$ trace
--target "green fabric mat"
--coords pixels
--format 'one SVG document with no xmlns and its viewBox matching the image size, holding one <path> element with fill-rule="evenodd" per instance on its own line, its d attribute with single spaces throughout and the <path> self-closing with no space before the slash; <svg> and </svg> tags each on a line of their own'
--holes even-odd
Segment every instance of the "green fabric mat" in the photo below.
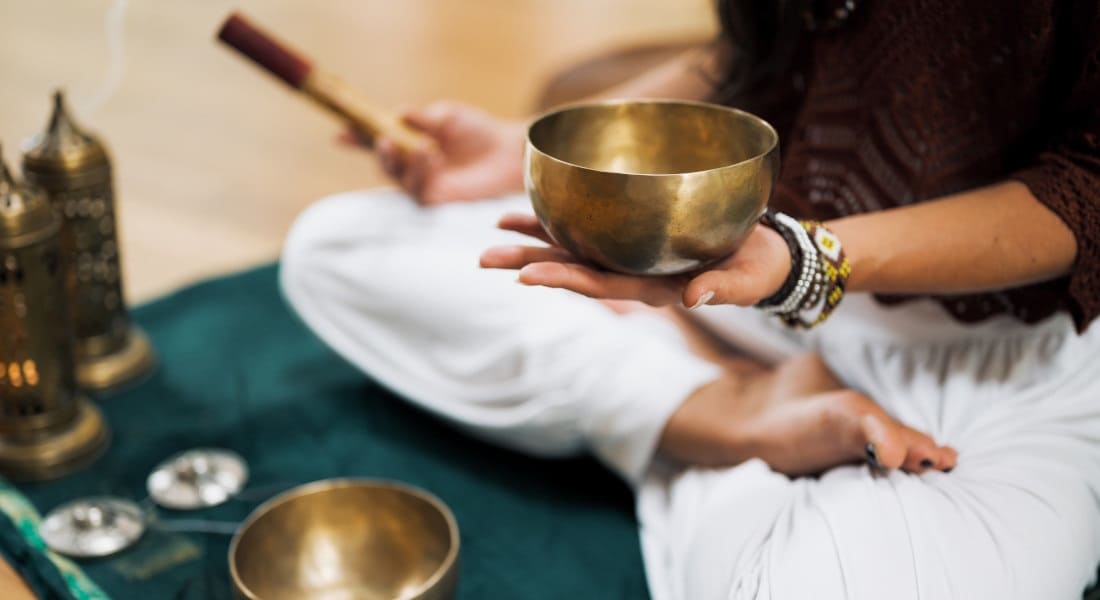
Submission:
<svg viewBox="0 0 1100 600">
<path fill-rule="evenodd" d="M 462 557 L 458 599 L 636 599 L 648 597 L 628 488 L 592 460 L 551 461 L 532 459 L 474 441 L 455 432 L 378 386 L 327 349 L 292 315 L 277 289 L 276 265 L 200 284 L 134 310 L 135 318 L 151 336 L 163 364 L 148 381 L 100 401 L 115 436 L 108 454 L 90 469 L 54 482 L 18 486 L 41 513 L 77 496 L 109 494 L 144 500 L 146 476 L 155 464 L 174 452 L 196 446 L 230 447 L 247 458 L 252 476 L 244 497 L 219 507 L 195 512 L 158 511 L 161 519 L 196 518 L 238 522 L 266 496 L 297 483 L 333 477 L 375 477 L 406 482 L 434 492 L 452 507 L 461 528 Z M 79 562 L 86 573 L 114 599 L 230 599 L 226 559 L 229 536 L 151 531 L 134 547 L 113 557 Z"/>
</svg>

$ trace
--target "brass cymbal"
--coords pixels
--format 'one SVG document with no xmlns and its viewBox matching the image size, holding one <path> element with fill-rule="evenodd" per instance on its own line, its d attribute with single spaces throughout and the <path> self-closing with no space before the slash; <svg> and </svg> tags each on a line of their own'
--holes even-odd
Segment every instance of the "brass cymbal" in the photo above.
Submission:
<svg viewBox="0 0 1100 600">
<path fill-rule="evenodd" d="M 151 498 L 158 504 L 167 508 L 182 510 L 204 508 L 219 505 L 241 491 L 248 479 L 248 468 L 243 458 L 235 452 L 218 448 L 194 448 L 170 457 L 155 467 L 147 479 L 147 490 Z"/>
<path fill-rule="evenodd" d="M 40 535 L 51 549 L 69 556 L 81 558 L 101 557 L 116 553 L 134 544 L 145 532 L 144 516 L 137 504 L 122 498 L 101 496 L 78 499 L 59 506 L 48 513 L 39 526 Z"/>
</svg>

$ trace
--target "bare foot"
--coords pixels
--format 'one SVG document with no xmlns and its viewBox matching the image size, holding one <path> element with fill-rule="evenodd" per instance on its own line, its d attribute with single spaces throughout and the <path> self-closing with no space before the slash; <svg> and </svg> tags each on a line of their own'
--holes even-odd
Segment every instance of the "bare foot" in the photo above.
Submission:
<svg viewBox="0 0 1100 600">
<path fill-rule="evenodd" d="M 866 460 L 884 469 L 901 468 L 910 472 L 922 472 L 929 469 L 949 470 L 955 466 L 957 455 L 953 449 L 939 446 L 928 436 L 894 420 L 874 401 L 841 385 L 816 354 L 792 358 L 774 369 L 761 369 L 752 363 L 742 369 L 731 369 L 721 378 L 701 388 L 691 395 L 670 418 L 661 437 L 659 450 L 667 456 L 691 464 L 706 466 L 728 466 L 759 457 L 777 471 L 793 476 L 814 474 L 842 464 Z"/>
</svg>

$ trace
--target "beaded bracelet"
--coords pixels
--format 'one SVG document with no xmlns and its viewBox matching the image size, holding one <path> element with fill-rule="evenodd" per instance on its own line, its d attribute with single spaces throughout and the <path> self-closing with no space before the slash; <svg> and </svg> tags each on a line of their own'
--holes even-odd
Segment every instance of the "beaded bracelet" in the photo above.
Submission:
<svg viewBox="0 0 1100 600">
<path fill-rule="evenodd" d="M 839 239 L 821 223 L 816 221 L 798 221 L 782 213 L 767 213 L 761 222 L 779 232 L 787 243 L 792 257 L 791 273 L 778 292 L 755 305 L 766 312 L 777 315 L 787 326 L 807 329 L 823 323 L 833 312 L 843 297 L 850 272 L 850 266 Z M 813 313 L 820 305 L 817 315 L 810 317 Z"/>
<path fill-rule="evenodd" d="M 828 318 L 842 300 L 851 272 L 851 267 L 840 241 L 834 233 L 829 230 L 820 222 L 802 222 L 813 241 L 822 259 L 823 272 L 828 282 L 825 295 L 825 303 L 820 314 L 815 321 L 814 325 L 819 324 Z"/>
<path fill-rule="evenodd" d="M 758 302 L 755 306 L 761 309 L 770 309 L 778 306 L 789 297 L 798 281 L 802 256 L 802 252 L 796 235 L 790 230 L 777 223 L 774 211 L 768 209 L 760 219 L 760 224 L 777 232 L 786 243 L 791 257 L 791 269 L 786 279 L 778 290 L 770 296 Z"/>
<path fill-rule="evenodd" d="M 801 221 L 800 226 L 812 240 L 819 257 L 818 268 L 824 279 L 822 294 L 823 300 L 820 311 L 814 318 L 807 320 L 798 312 L 787 313 L 780 316 L 784 323 L 793 328 L 809 329 L 821 324 L 832 314 L 843 298 L 851 269 L 839 239 L 821 223 L 816 221 Z"/>
<path fill-rule="evenodd" d="M 791 273 L 788 277 L 794 279 L 793 287 L 772 305 L 756 305 L 766 312 L 780 316 L 797 312 L 814 290 L 815 275 L 819 259 L 813 243 L 806 232 L 794 218 L 782 213 L 774 213 L 771 220 L 765 223 L 775 228 L 782 236 L 792 238 L 798 250 L 792 254 Z"/>
</svg>

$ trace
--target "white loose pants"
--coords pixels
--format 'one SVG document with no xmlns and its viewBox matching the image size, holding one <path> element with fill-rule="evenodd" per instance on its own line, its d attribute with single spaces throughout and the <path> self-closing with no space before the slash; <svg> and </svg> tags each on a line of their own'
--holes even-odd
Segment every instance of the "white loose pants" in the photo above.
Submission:
<svg viewBox="0 0 1100 600">
<path fill-rule="evenodd" d="M 878 474 L 863 466 L 838 467 L 817 478 L 790 479 L 753 460 L 732 468 L 673 470 L 652 459 L 656 441 L 669 415 L 695 389 L 716 376 L 716 368 L 689 353 L 676 327 L 644 312 L 620 317 L 600 304 L 568 292 L 518 285 L 513 272 L 479 269 L 478 254 L 492 244 L 525 242 L 520 236 L 494 228 L 502 212 L 530 210 L 524 196 L 422 210 L 395 190 L 344 193 L 318 202 L 301 216 L 287 239 L 281 275 L 284 293 L 306 323 L 347 360 L 425 409 L 480 438 L 536 455 L 557 456 L 590 451 L 634 485 L 644 556 L 653 600 L 813 599 L 1076 600 L 1095 573 L 1100 550 L 1100 325 L 1078 337 L 1066 315 L 1029 327 L 1003 317 L 975 326 L 958 325 L 931 301 L 887 309 L 860 295 L 851 295 L 827 324 L 805 335 L 787 331 L 753 310 L 706 306 L 696 312 L 711 328 L 759 359 L 773 362 L 800 352 L 817 351 L 845 384 L 870 396 L 901 421 L 959 449 L 959 465 L 952 473 Z"/>
</svg>

